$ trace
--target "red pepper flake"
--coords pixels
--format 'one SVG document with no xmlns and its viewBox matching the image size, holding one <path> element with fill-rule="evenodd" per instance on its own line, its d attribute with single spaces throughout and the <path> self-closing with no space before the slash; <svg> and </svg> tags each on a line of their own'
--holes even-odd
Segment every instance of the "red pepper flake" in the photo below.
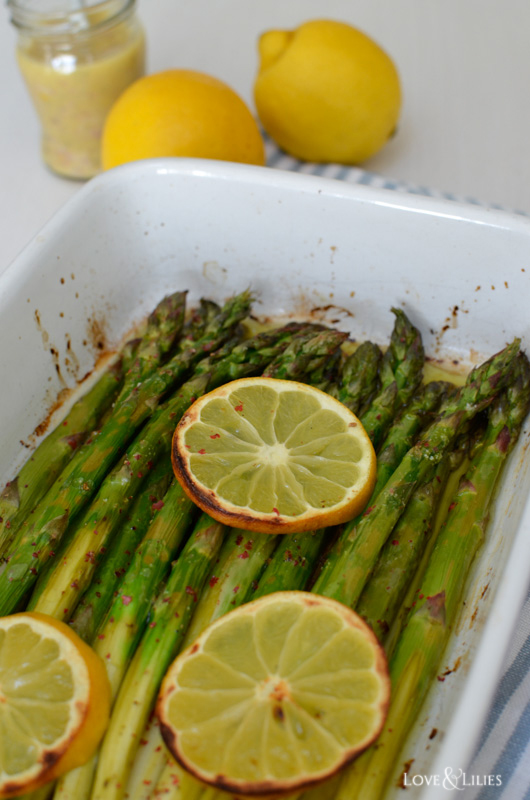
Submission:
<svg viewBox="0 0 530 800">
<path fill-rule="evenodd" d="M 191 449 L 190 445 L 186 444 L 185 447 L 185 448 L 189 450 Z"/>
<path fill-rule="evenodd" d="M 456 506 L 456 501 L 454 501 L 449 505 L 448 510 L 448 511 L 452 511 Z"/>
<path fill-rule="evenodd" d="M 85 563 L 88 563 L 95 564 L 95 551 L 88 551 L 85 555 Z"/>
<path fill-rule="evenodd" d="M 206 452 L 204 448 L 202 448 L 196 452 L 199 452 L 197 453 L 202 455 L 206 453 Z"/>
<path fill-rule="evenodd" d="M 36 575 L 38 574 L 36 568 L 32 567 L 28 570 L 34 575 Z"/>
<path fill-rule="evenodd" d="M 211 587 L 215 586 L 219 579 L 216 576 L 212 576 L 209 581 L 209 583 L 210 587 Z"/>
<path fill-rule="evenodd" d="M 363 516 L 367 516 L 368 515 L 373 511 L 374 507 L 375 506 L 369 506 L 371 507 L 367 507 L 363 514 Z"/>
<path fill-rule="evenodd" d="M 143 473 L 138 471 L 137 476 L 139 479 L 143 478 Z"/>
<path fill-rule="evenodd" d="M 63 614 L 66 615 L 68 614 L 69 610 L 70 609 L 66 608 L 64 609 L 63 610 Z"/>
<path fill-rule="evenodd" d="M 98 530 L 94 529 L 93 533 L 94 535 L 98 535 L 99 534 Z"/>
<path fill-rule="evenodd" d="M 214 433 L 216 434 L 210 435 L 211 440 L 212 439 L 218 439 L 222 436 L 218 433 Z"/>
<path fill-rule="evenodd" d="M 390 543 L 395 546 L 399 545 L 399 540 L 395 539 Z"/>
<path fill-rule="evenodd" d="M 236 539 L 236 545 L 238 545 L 239 546 L 242 542 L 243 541 L 243 537 L 242 535 L 238 535 L 238 537 Z"/>
<path fill-rule="evenodd" d="M 242 412 L 243 410 L 243 405 L 241 402 L 240 404 L 234 407 L 234 410 L 238 412 Z"/>
<path fill-rule="evenodd" d="M 77 590 L 79 587 L 77 580 L 74 580 L 70 585 L 70 587 Z"/>
<path fill-rule="evenodd" d="M 147 739 L 141 739 L 139 743 L 140 746 L 144 746 L 147 745 L 148 741 Z"/>
<path fill-rule="evenodd" d="M 437 680 L 440 682 L 445 682 L 445 677 L 441 676 L 437 676 Z"/>
<path fill-rule="evenodd" d="M 238 558 L 242 559 L 246 559 L 249 558 L 249 554 L 245 549 L 240 555 L 239 553 Z"/>
<path fill-rule="evenodd" d="M 185 592 L 186 590 L 186 593 L 192 596 L 195 603 L 198 600 L 196 591 L 191 586 L 187 586 Z"/>
<path fill-rule="evenodd" d="M 141 460 L 141 455 L 139 454 L 135 454 L 134 457 L 134 459 L 138 461 L 139 460 Z"/>
<path fill-rule="evenodd" d="M 156 621 L 155 623 L 154 621 L 149 624 L 149 628 L 153 629 L 154 628 L 156 627 Z"/>
<path fill-rule="evenodd" d="M 248 551 L 252 550 L 253 546 L 253 542 L 252 540 L 248 540 L 245 544 L 244 546 L 247 551 Z"/>
<path fill-rule="evenodd" d="M 122 601 L 125 606 L 128 606 L 131 602 L 133 598 L 131 597 L 133 596 L 123 595 L 122 596 Z"/>
<path fill-rule="evenodd" d="M 239 585 L 233 588 L 233 593 L 236 594 L 239 590 Z"/>
<path fill-rule="evenodd" d="M 32 557 L 34 558 L 38 558 L 38 554 L 39 556 L 38 552 L 34 552 L 33 554 L 32 552 Z"/>
<path fill-rule="evenodd" d="M 272 510 L 273 512 L 274 513 L 279 516 L 279 512 L 277 508 L 275 507 L 274 506 Z"/>
<path fill-rule="evenodd" d="M 424 594 L 420 593 L 419 595 L 419 599 L 423 599 L 424 598 Z"/>
<path fill-rule="evenodd" d="M 159 500 L 159 501 L 152 503 L 152 509 L 155 510 L 159 510 L 163 508 L 164 507 L 164 503 L 163 500 Z"/>
</svg>

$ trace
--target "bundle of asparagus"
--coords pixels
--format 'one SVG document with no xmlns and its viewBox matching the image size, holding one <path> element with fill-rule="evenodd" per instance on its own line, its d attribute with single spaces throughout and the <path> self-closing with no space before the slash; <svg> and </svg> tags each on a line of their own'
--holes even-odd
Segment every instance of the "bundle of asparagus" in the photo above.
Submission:
<svg viewBox="0 0 530 800">
<path fill-rule="evenodd" d="M 395 324 L 384 356 L 376 345 L 364 341 L 346 358 L 341 347 L 346 334 L 305 323 L 295 323 L 245 339 L 239 323 L 249 314 L 249 292 L 228 300 L 223 308 L 203 300 L 184 325 L 184 291 L 163 300 L 149 318 L 140 339 L 129 342 L 92 390 L 74 406 L 62 425 L 48 437 L 0 498 L 0 555 L 0 614 L 27 607 L 67 620 L 105 658 L 116 704 L 99 756 L 38 794 L 40 798 L 87 800 L 170 798 L 225 798 L 184 775 L 167 754 L 151 714 L 160 682 L 172 658 L 213 620 L 242 603 L 277 590 L 310 589 L 353 606 L 369 621 L 390 654 L 394 696 L 390 714 L 394 734 L 383 733 L 376 749 L 363 755 L 343 776 L 305 797 L 379 797 L 433 677 L 460 607 L 460 591 L 482 537 L 499 474 L 529 409 L 530 369 L 516 342 L 472 372 L 461 389 L 445 382 L 423 383 L 424 355 L 420 333 L 401 310 L 394 310 Z M 234 378 L 257 374 L 307 382 L 330 393 L 358 414 L 378 453 L 376 486 L 364 514 L 339 529 L 280 537 L 225 529 L 194 508 L 171 475 L 168 455 L 172 431 L 193 398 Z M 470 465 L 446 514 L 450 486 L 464 463 Z M 409 587 L 421 588 L 422 600 L 407 617 Z M 487 429 L 473 424 L 487 419 Z"/>
</svg>

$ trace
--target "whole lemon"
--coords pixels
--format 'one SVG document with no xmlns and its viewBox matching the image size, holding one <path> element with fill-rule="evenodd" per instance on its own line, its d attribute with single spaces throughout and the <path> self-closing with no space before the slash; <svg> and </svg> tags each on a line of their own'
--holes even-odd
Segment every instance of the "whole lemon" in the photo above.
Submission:
<svg viewBox="0 0 530 800">
<path fill-rule="evenodd" d="M 263 165 L 265 160 L 263 141 L 256 121 L 242 99 L 227 85 L 214 77 L 193 70 L 173 69 L 142 77 L 127 88 L 111 108 L 105 123 L 102 138 L 102 163 L 104 169 L 140 159 L 171 156 L 199 157 Z"/>
<path fill-rule="evenodd" d="M 312 20 L 303 24 L 294 31 L 272 30 L 263 34 L 259 41 L 260 66 L 254 87 L 255 104 L 263 127 L 282 149 L 301 160 L 360 164 L 380 150 L 396 128 L 401 106 L 401 96 L 399 76 L 393 61 L 372 39 L 348 24 L 329 20 Z"/>
</svg>

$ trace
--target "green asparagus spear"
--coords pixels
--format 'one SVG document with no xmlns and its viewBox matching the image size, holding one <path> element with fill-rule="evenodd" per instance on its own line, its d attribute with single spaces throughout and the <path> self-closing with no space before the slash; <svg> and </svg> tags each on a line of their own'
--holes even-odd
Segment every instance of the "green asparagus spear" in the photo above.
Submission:
<svg viewBox="0 0 530 800">
<path fill-rule="evenodd" d="M 384 355 L 380 368 L 381 390 L 374 398 L 368 410 L 361 417 L 361 421 L 376 450 L 393 419 L 397 410 L 408 402 L 421 383 L 424 361 L 424 351 L 420 333 L 411 323 L 401 309 L 392 309 L 396 318 L 389 345 Z"/>
<path fill-rule="evenodd" d="M 181 335 L 184 323 L 186 297 L 187 291 L 175 293 L 164 298 L 148 317 L 145 333 L 140 342 L 133 361 L 125 375 L 123 386 L 120 393 L 120 398 L 124 397 L 136 384 L 150 375 L 165 359 Z"/>
<path fill-rule="evenodd" d="M 243 530 L 231 529 L 227 535 L 217 563 L 210 574 L 203 593 L 181 647 L 185 648 L 193 643 L 206 627 L 219 617 L 242 604 L 257 581 L 259 576 L 278 543 L 278 536 L 248 532 Z"/>
<path fill-rule="evenodd" d="M 173 761 L 161 737 L 159 723 L 155 713 L 152 713 L 140 738 L 139 745 L 127 782 L 125 796 L 129 800 L 151 800 L 159 780 L 169 760 Z M 152 757 L 153 753 L 157 755 L 156 759 Z"/>
<path fill-rule="evenodd" d="M 316 331 L 310 329 L 294 337 L 291 343 L 281 355 L 281 357 L 270 363 L 263 373 L 263 377 L 288 380 L 303 381 L 310 375 L 321 368 L 334 354 L 347 337 L 346 333 L 333 330 Z"/>
<path fill-rule="evenodd" d="M 191 309 L 189 317 L 186 321 L 183 328 L 182 334 L 177 346 L 180 352 L 184 352 L 197 341 L 203 337 L 210 326 L 221 312 L 221 307 L 213 301 L 202 298 L 199 302 L 199 306 Z"/>
<path fill-rule="evenodd" d="M 72 460 L 38 506 L 29 525 L 20 529 L 6 557 L 7 563 L 0 566 L 0 615 L 12 612 L 36 579 L 42 567 L 59 544 L 67 526 L 92 497 L 122 448 L 146 418 L 151 415 L 163 393 L 206 351 L 225 340 L 248 312 L 250 295 L 246 292 L 227 303 L 221 315 L 201 340 L 166 364 L 129 393 L 116 407 L 112 416 L 89 446 L 84 446 Z M 186 383 L 168 404 L 155 413 L 149 426 L 142 431 L 131 447 L 123 465 L 119 465 L 110 476 L 110 481 L 121 494 L 121 503 L 128 493 L 123 487 L 128 483 L 137 488 L 150 464 L 156 457 L 156 449 L 163 449 L 159 441 L 164 431 L 169 438 L 176 422 L 195 396 L 206 388 L 209 382 L 229 372 L 228 366 L 220 362 L 210 376 L 202 373 Z M 89 527 L 90 544 L 82 551 L 89 565 L 104 544 L 97 527 Z M 77 599 L 86 586 L 86 581 L 77 583 L 75 574 L 71 582 Z M 61 603 L 60 615 L 69 616 L 73 609 L 69 604 Z M 118 516 L 122 505 L 112 506 L 112 512 Z M 52 613 L 57 614 L 58 603 L 54 602 Z M 112 513 L 109 505 L 106 513 Z M 88 576 L 92 571 L 87 566 Z"/>
<path fill-rule="evenodd" d="M 447 382 L 432 382 L 420 388 L 400 413 L 389 430 L 377 458 L 377 469 L 376 482 L 367 506 L 370 510 L 377 496 L 414 442 L 417 436 L 427 422 L 431 420 L 434 412 L 439 406 L 450 386 Z M 312 577 L 313 584 L 324 585 L 330 572 L 334 567 L 337 556 L 350 537 L 351 533 L 363 518 L 362 514 L 343 527 L 334 546 L 328 557 L 322 558 Z"/>
<path fill-rule="evenodd" d="M 519 348 L 519 340 L 515 340 L 511 345 L 472 371 L 466 382 L 448 402 L 442 412 L 405 456 L 374 502 L 369 506 L 360 522 L 350 530 L 347 537 L 341 539 L 340 545 L 328 559 L 327 567 L 316 580 L 313 589 L 316 593 L 339 599 L 351 607 L 355 605 L 374 567 L 380 551 L 399 518 L 416 487 L 429 479 L 437 465 L 451 446 L 463 425 L 477 413 L 491 403 L 510 378 Z"/>
<path fill-rule="evenodd" d="M 0 496 L 0 557 L 6 553 L 18 528 L 29 514 L 35 505 L 50 487 L 79 447 L 98 423 L 102 414 L 108 407 L 119 389 L 122 371 L 122 363 L 119 359 L 107 369 L 92 388 L 74 404 L 66 417 L 40 444 L 15 478 L 7 484 Z"/>
<path fill-rule="evenodd" d="M 343 354 L 339 347 L 330 358 L 325 361 L 319 369 L 312 372 L 308 381 L 310 385 L 323 391 L 331 394 L 333 389 L 337 386 Z"/>
<path fill-rule="evenodd" d="M 116 800 L 124 795 L 127 774 L 134 758 L 140 736 L 155 702 L 161 681 L 169 665 L 177 652 L 192 615 L 203 586 L 223 539 L 223 527 L 203 514 L 199 519 L 193 534 L 173 568 L 165 589 L 156 600 L 151 620 L 142 638 L 123 682 L 114 706 L 110 723 L 101 748 L 91 800 Z"/>
<path fill-rule="evenodd" d="M 369 341 L 365 341 L 345 360 L 342 370 L 340 385 L 331 394 L 358 415 L 365 407 L 369 398 L 373 396 L 378 388 L 379 376 L 379 369 L 383 354 L 378 346 Z"/>
<path fill-rule="evenodd" d="M 411 578 L 415 573 L 428 539 L 432 534 L 435 514 L 448 469 L 449 460 L 447 458 L 439 465 L 434 478 L 418 487 L 381 552 L 372 576 L 361 595 L 355 609 L 369 624 L 383 643 L 406 591 Z"/>
<path fill-rule="evenodd" d="M 282 537 L 269 562 L 259 578 L 256 586 L 248 592 L 245 598 L 246 602 L 277 591 L 304 589 L 314 569 L 315 563 L 322 549 L 325 545 L 329 533 L 327 529 L 321 529 Z"/>
<path fill-rule="evenodd" d="M 353 797 L 372 800 L 380 796 L 406 737 L 419 711 L 438 668 L 444 651 L 459 614 L 463 589 L 472 561 L 483 540 L 493 498 L 500 474 L 508 456 L 518 438 L 523 422 L 530 409 L 530 363 L 521 353 L 516 362 L 512 382 L 490 408 L 488 426 L 483 447 L 478 450 L 461 482 L 429 560 L 415 607 L 411 611 L 390 663 L 393 698 L 385 727 L 374 750 L 363 759 L 364 768 L 356 766 L 344 777 L 338 797 L 343 800 Z"/>
<path fill-rule="evenodd" d="M 115 596 L 117 587 L 123 579 L 136 555 L 136 551 L 147 531 L 151 529 L 160 516 L 164 516 L 161 510 L 166 508 L 167 500 L 165 496 L 173 477 L 173 472 L 169 459 L 162 459 L 152 471 L 132 507 L 130 516 L 120 527 L 112 539 L 103 559 L 91 583 L 83 594 L 69 625 L 87 642 L 92 642 Z"/>
<path fill-rule="evenodd" d="M 162 580 L 166 578 L 171 562 L 176 556 L 180 545 L 196 515 L 196 508 L 184 493 L 180 485 L 175 480 L 164 499 L 164 504 L 137 549 L 131 564 L 118 588 L 118 593 L 107 613 L 93 646 L 96 651 L 105 659 L 112 690 L 116 692 L 142 632 L 154 596 Z"/>
</svg>

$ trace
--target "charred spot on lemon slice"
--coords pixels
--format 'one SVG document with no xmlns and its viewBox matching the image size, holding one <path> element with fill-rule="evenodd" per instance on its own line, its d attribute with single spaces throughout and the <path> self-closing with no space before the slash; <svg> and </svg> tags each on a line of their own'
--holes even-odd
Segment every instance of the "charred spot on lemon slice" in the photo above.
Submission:
<svg viewBox="0 0 530 800">
<path fill-rule="evenodd" d="M 204 783 L 238 795 L 251 796 L 281 795 L 315 785 L 335 774 L 371 744 L 379 735 L 388 709 L 390 685 L 385 655 L 372 630 L 357 614 L 339 602 L 310 593 L 294 591 L 272 594 L 236 609 L 209 626 L 191 647 L 178 656 L 168 671 L 161 688 L 157 708 L 162 734 L 171 752 L 184 768 Z"/>
<path fill-rule="evenodd" d="M 356 416 L 338 401 L 316 388 L 295 382 L 266 378 L 246 378 L 226 384 L 196 401 L 182 418 L 173 436 L 172 457 L 175 475 L 191 499 L 216 520 L 239 528 L 270 533 L 288 533 L 312 530 L 341 523 L 354 517 L 367 503 L 375 481 L 376 458 L 370 439 Z"/>
</svg>

